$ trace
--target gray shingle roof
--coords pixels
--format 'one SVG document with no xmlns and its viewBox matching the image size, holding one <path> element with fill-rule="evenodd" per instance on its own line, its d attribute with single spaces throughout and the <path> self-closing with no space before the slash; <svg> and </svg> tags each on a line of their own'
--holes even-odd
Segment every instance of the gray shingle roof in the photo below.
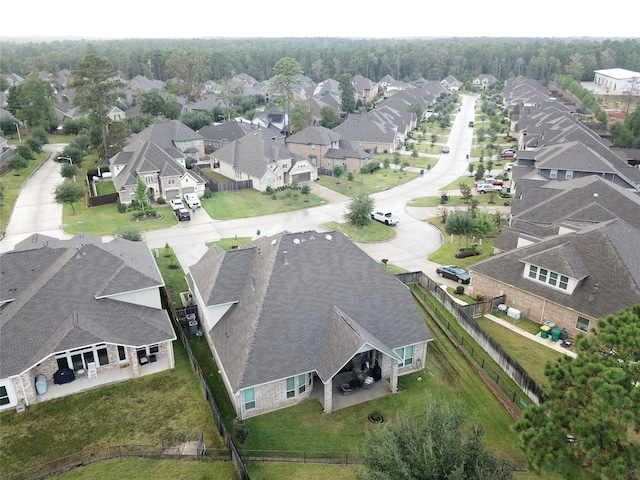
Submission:
<svg viewBox="0 0 640 480">
<path fill-rule="evenodd" d="M 176 142 L 180 142 L 194 140 L 201 140 L 203 137 L 186 125 L 176 119 L 168 122 L 153 124 L 137 134 L 132 136 L 127 145 L 145 142 L 153 142 L 162 149 L 172 148 L 176 146 Z"/>
<path fill-rule="evenodd" d="M 209 251 L 192 270 L 199 292 L 210 292 L 217 284 L 228 256 L 243 256 L 242 260 L 229 263 L 234 275 L 241 278 L 243 286 L 237 305 L 229 311 L 210 332 L 215 346 L 234 391 L 251 386 L 315 370 L 326 376 L 332 374 L 357 352 L 353 346 L 373 342 L 381 349 L 391 349 L 431 340 L 431 335 L 408 289 L 343 235 L 335 232 L 329 234 L 310 231 L 301 233 L 282 233 L 271 238 L 263 237 L 239 249 L 223 253 Z M 330 331 L 344 331 L 348 328 L 354 329 L 347 338 L 333 338 Z M 208 267 L 212 272 L 208 279 L 204 273 Z M 253 257 L 248 265 L 248 252 Z"/>
<path fill-rule="evenodd" d="M 187 170 L 171 156 L 168 152 L 152 142 L 142 142 L 128 145 L 125 150 L 117 154 L 109 160 L 110 165 L 127 165 L 112 179 L 117 192 L 125 186 L 132 186 L 136 185 L 138 176 L 147 173 L 158 174 L 160 178 L 175 176 L 182 177 Z"/>
<path fill-rule="evenodd" d="M 246 173 L 258 178 L 262 178 L 270 165 L 274 165 L 277 161 L 282 160 L 293 159 L 292 153 L 288 151 L 284 145 L 273 140 L 262 134 L 263 131 L 256 131 L 245 136 L 217 150 L 213 155 L 218 160 L 233 165 L 236 170 Z"/>
<path fill-rule="evenodd" d="M 139 346 L 176 339 L 166 311 L 114 299 L 117 295 L 142 290 L 157 291 L 164 283 L 146 243 L 117 239 L 105 244 L 99 237 L 79 236 L 67 241 L 34 235 L 0 257 L 2 282 L 0 288 L 2 308 L 0 312 L 0 379 L 22 373 L 54 353 L 102 342 L 132 346 Z"/>
<path fill-rule="evenodd" d="M 470 272 L 484 275 L 504 284 L 509 285 L 574 310 L 579 314 L 585 314 L 594 318 L 599 318 L 616 312 L 623 308 L 640 303 L 640 260 L 637 253 L 640 249 L 640 231 L 620 218 L 611 221 L 590 226 L 574 233 L 552 237 L 531 245 L 498 254 L 471 267 Z M 561 271 L 567 267 L 577 269 L 573 274 L 582 279 L 571 295 L 528 278 L 524 271 L 524 262 L 527 258 L 542 262 L 555 272 L 572 275 L 570 271 Z M 564 252 L 561 256 L 558 252 L 558 246 Z M 558 264 L 558 259 L 564 257 Z M 593 295 L 594 289 L 598 294 Z"/>
</svg>

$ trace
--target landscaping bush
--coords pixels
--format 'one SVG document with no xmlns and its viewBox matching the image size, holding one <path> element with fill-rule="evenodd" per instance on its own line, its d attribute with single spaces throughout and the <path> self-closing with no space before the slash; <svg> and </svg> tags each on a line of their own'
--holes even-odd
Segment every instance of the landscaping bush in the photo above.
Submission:
<svg viewBox="0 0 640 480">
<path fill-rule="evenodd" d="M 118 213 L 126 213 L 127 209 L 127 205 L 124 204 L 118 199 L 116 203 L 116 206 Z"/>
<path fill-rule="evenodd" d="M 368 164 L 361 168 L 360 173 L 364 174 L 369 173 L 371 174 L 376 171 L 380 169 L 380 167 L 379 163 L 375 162 Z"/>
<path fill-rule="evenodd" d="M 476 256 L 481 254 L 480 250 L 477 247 L 473 246 L 472 247 L 468 247 L 459 249 L 459 250 L 455 256 L 457 258 L 465 258 L 473 256 Z"/>
<path fill-rule="evenodd" d="M 465 291 L 465 287 L 461 285 L 458 285 L 455 290 L 455 293 L 458 295 L 463 295 Z"/>
</svg>

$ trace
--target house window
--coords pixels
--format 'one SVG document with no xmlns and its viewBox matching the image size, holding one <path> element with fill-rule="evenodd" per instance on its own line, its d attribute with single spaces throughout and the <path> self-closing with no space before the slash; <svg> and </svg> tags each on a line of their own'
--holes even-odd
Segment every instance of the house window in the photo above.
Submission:
<svg viewBox="0 0 640 480">
<path fill-rule="evenodd" d="M 550 174 L 550 178 L 554 179 L 557 178 L 558 170 L 556 169 L 551 169 Z"/>
<path fill-rule="evenodd" d="M 145 176 L 145 182 L 147 185 L 150 184 L 154 183 L 154 177 L 152 176 Z"/>
<path fill-rule="evenodd" d="M 242 178 L 242 172 L 237 170 L 235 170 L 234 173 L 235 173 L 235 177 L 237 180 L 241 180 Z"/>
<path fill-rule="evenodd" d="M 317 157 L 315 156 L 310 156 L 309 158 L 310 162 L 313 166 L 317 166 Z"/>
<path fill-rule="evenodd" d="M 573 177 L 573 171 L 571 170 L 567 170 L 565 174 L 565 179 L 572 179 Z"/>
<path fill-rule="evenodd" d="M 554 272 L 550 272 L 549 277 L 549 284 L 555 286 L 557 285 L 557 282 L 558 274 Z"/>
<path fill-rule="evenodd" d="M 399 367 L 410 365 L 413 363 L 413 346 L 403 347 L 405 348 L 396 349 L 395 351 L 401 359 L 401 360 L 398 364 Z"/>
<path fill-rule="evenodd" d="M 123 362 L 127 361 L 128 357 L 127 355 L 127 351 L 125 347 L 121 345 L 118 345 L 117 349 L 118 353 L 118 358 L 119 362 Z"/>
<path fill-rule="evenodd" d="M 170 186 L 174 186 L 176 183 L 175 179 L 169 179 L 167 182 L 168 185 Z"/>
<path fill-rule="evenodd" d="M 298 376 L 298 393 L 301 394 L 305 392 L 306 390 L 306 375 L 303 374 Z"/>
<path fill-rule="evenodd" d="M 0 406 L 9 404 L 10 402 L 7 389 L 6 386 L 2 385 L 1 387 L 0 385 Z"/>
<path fill-rule="evenodd" d="M 529 277 L 533 279 L 536 279 L 537 275 L 537 270 L 538 270 L 536 266 L 531 265 L 529 271 Z"/>
<path fill-rule="evenodd" d="M 314 144 L 311 145 L 311 150 L 314 151 L 316 150 L 316 145 Z"/>
<path fill-rule="evenodd" d="M 568 282 L 569 280 L 567 276 L 560 276 L 560 280 L 559 287 L 562 289 L 566 290 L 568 287 Z"/>
<path fill-rule="evenodd" d="M 249 388 L 244 391 L 244 402 L 245 410 L 250 410 L 255 408 L 256 406 L 255 397 L 255 393 L 254 388 Z"/>
<path fill-rule="evenodd" d="M 286 394 L 287 398 L 291 398 L 295 397 L 295 381 L 294 377 L 291 377 L 286 379 Z"/>
<path fill-rule="evenodd" d="M 538 280 L 542 282 L 546 283 L 547 281 L 548 270 L 541 268 L 539 274 Z"/>
<path fill-rule="evenodd" d="M 589 320 L 585 318 L 578 316 L 577 319 L 576 324 L 576 328 L 582 331 L 587 332 L 588 332 L 589 322 Z"/>
</svg>

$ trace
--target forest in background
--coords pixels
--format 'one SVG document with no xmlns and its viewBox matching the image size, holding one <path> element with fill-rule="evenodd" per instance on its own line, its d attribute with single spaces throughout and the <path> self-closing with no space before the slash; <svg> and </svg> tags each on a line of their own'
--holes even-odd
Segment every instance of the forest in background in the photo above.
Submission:
<svg viewBox="0 0 640 480">
<path fill-rule="evenodd" d="M 223 80 L 244 72 L 259 81 L 272 78 L 275 62 L 284 57 L 291 57 L 299 62 L 305 75 L 318 82 L 344 74 L 360 74 L 376 82 L 388 74 L 400 81 L 412 81 L 417 79 L 440 80 L 451 74 L 463 82 L 469 82 L 478 74 L 491 74 L 500 81 L 520 74 L 546 83 L 555 74 L 568 74 L 578 81 L 592 81 L 594 70 L 618 67 L 640 72 L 640 39 L 621 40 L 530 38 L 484 38 L 411 39 L 282 38 L 176 39 L 69 40 L 35 43 L 22 43 L 7 41 L 1 42 L 0 75 L 14 73 L 25 77 L 32 72 L 46 72 L 54 74 L 64 69 L 73 70 L 86 53 L 94 53 L 109 60 L 117 71 L 128 79 L 140 75 L 155 80 L 167 81 L 173 75 L 167 63 L 171 56 L 180 52 L 201 54 L 205 57 L 207 77 L 199 80 Z"/>
</svg>

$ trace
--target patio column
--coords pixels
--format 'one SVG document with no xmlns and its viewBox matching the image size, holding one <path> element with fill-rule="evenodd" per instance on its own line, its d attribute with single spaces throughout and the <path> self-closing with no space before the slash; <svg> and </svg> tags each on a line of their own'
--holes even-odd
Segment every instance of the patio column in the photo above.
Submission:
<svg viewBox="0 0 640 480">
<path fill-rule="evenodd" d="M 398 364 L 395 360 L 392 363 L 392 368 L 390 380 L 390 384 L 391 392 L 393 393 L 397 393 L 398 373 Z"/>
<path fill-rule="evenodd" d="M 324 412 L 329 414 L 332 410 L 333 384 L 332 378 L 326 383 L 323 382 L 324 394 Z"/>
</svg>

